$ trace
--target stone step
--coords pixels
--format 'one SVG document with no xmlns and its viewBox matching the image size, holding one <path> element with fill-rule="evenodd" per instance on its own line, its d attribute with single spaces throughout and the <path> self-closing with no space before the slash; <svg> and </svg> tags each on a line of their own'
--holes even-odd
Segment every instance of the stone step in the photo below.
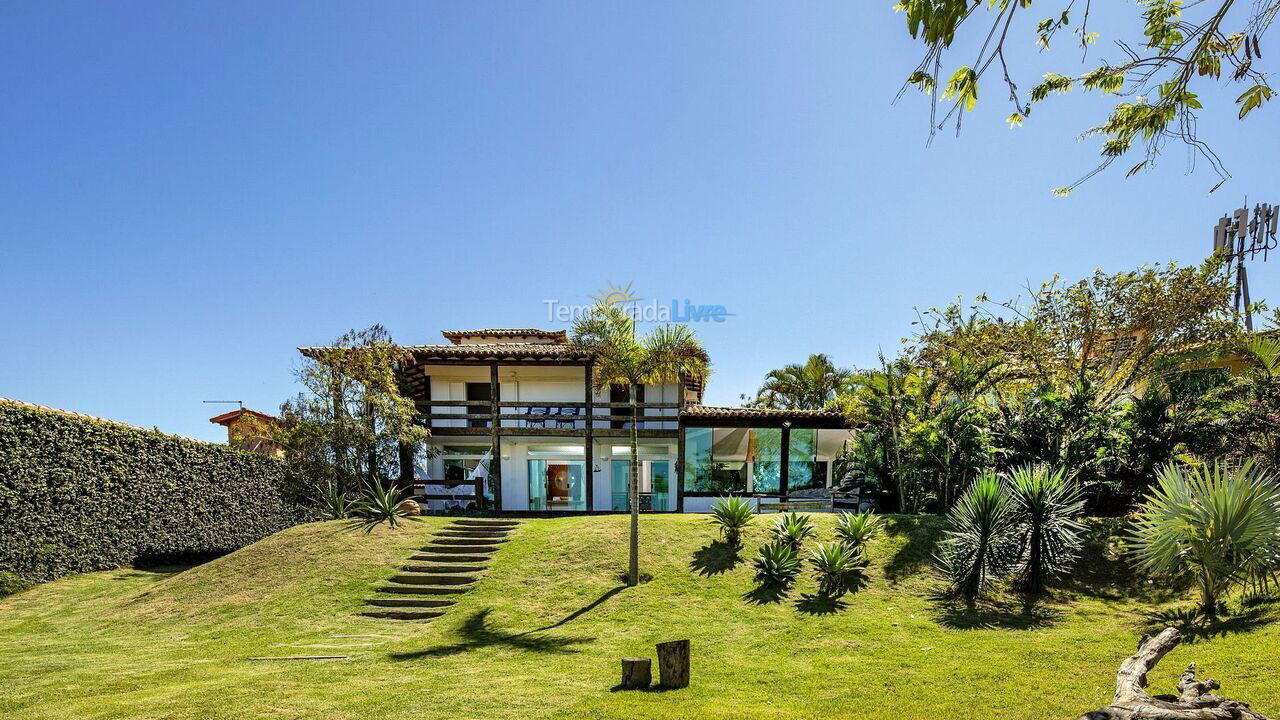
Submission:
<svg viewBox="0 0 1280 720">
<path fill-rule="evenodd" d="M 495 550 L 497 545 L 507 541 L 503 539 L 489 538 L 473 538 L 451 537 L 437 535 L 432 540 L 432 544 L 437 545 L 481 546 L 493 546 Z"/>
<path fill-rule="evenodd" d="M 486 554 L 496 552 L 498 546 L 467 546 L 431 544 L 420 548 L 420 552 L 455 555 L 458 554 L 464 554 L 468 555 L 481 553 Z"/>
<path fill-rule="evenodd" d="M 374 606 L 387 607 L 441 608 L 452 606 L 457 601 L 440 599 L 407 597 L 379 597 L 366 600 L 366 604 Z"/>
<path fill-rule="evenodd" d="M 458 519 L 451 524 L 455 526 L 495 527 L 498 527 L 510 529 L 518 526 L 519 522 L 514 520 L 480 519 Z"/>
<path fill-rule="evenodd" d="M 507 538 L 507 533 L 503 531 L 460 529 L 446 528 L 436 533 L 436 537 L 488 538 Z"/>
<path fill-rule="evenodd" d="M 432 573 L 474 573 L 483 571 L 487 568 L 482 565 L 447 564 L 411 564 L 403 565 L 401 569 L 407 572 Z"/>
<path fill-rule="evenodd" d="M 408 560 L 415 561 L 482 565 L 488 562 L 493 558 L 487 555 L 444 554 L 438 553 L 422 553 L 413 555 Z"/>
<path fill-rule="evenodd" d="M 454 575 L 418 573 L 401 573 L 390 577 L 390 582 L 402 584 L 423 585 L 443 585 L 447 586 L 458 585 L 469 585 L 477 581 L 477 577 L 468 575 Z"/>
<path fill-rule="evenodd" d="M 359 613 L 366 617 L 386 619 L 409 620 L 429 620 L 443 615 L 445 611 L 437 610 L 372 610 Z"/>
<path fill-rule="evenodd" d="M 462 594 L 470 591 L 470 586 L 439 586 L 417 585 L 385 585 L 374 588 L 376 592 L 417 595 L 447 595 Z"/>
</svg>

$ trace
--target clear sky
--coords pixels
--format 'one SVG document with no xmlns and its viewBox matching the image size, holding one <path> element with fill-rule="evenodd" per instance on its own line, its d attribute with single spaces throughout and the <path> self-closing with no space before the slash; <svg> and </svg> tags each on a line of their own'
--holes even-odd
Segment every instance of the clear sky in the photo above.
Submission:
<svg viewBox="0 0 1280 720">
<path fill-rule="evenodd" d="M 1277 107 L 1266 107 L 1241 124 L 1230 106 L 1204 113 L 1199 129 L 1224 158 L 1235 179 L 1210 197 L 1215 178 L 1203 167 L 1190 175 L 1184 149 L 1171 145 L 1159 169 L 1128 181 L 1110 172 L 1063 200 L 1049 193 L 1092 167 L 1097 142 L 1075 140 L 1104 105 L 1083 97 L 1054 98 L 1017 131 L 1002 123 L 1010 108 L 992 77 L 959 139 L 947 132 L 926 148 L 927 105 L 914 94 L 893 106 L 895 92 L 920 55 L 888 0 L 798 3 L 634 2 L 13 2 L 0 4 L 0 324 L 0 394 L 215 441 L 225 436 L 206 419 L 225 408 L 200 404 L 204 399 L 238 399 L 267 411 L 295 392 L 296 346 L 328 342 L 347 329 L 381 321 L 401 343 L 441 342 L 440 329 L 494 326 L 551 326 L 545 300 L 582 304 L 611 281 L 650 301 L 724 305 L 733 315 L 723 323 L 697 323 L 715 364 L 708 402 L 735 404 L 771 368 L 824 351 L 841 364 L 868 365 L 910 331 L 915 309 L 984 291 L 1002 298 L 1058 272 L 1069 278 L 1156 261 L 1196 262 L 1209 252 L 1213 221 L 1244 198 L 1280 202 Z M 1037 56 L 1026 28 L 1016 44 L 1024 88 L 1049 69 L 1078 70 L 1078 51 L 1068 47 Z M 1254 272 L 1255 297 L 1280 287 L 1279 258 Z M 1104 33 L 1095 57 L 1115 55 Z M 1104 12 L 1131 15 L 1130 4 L 1116 2 Z M 1232 101 L 1239 89 L 1207 98 Z"/>
</svg>

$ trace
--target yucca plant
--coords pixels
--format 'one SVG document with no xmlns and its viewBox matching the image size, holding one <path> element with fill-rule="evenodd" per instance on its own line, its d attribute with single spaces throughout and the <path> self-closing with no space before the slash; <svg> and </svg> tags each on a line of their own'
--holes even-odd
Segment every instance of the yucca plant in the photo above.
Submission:
<svg viewBox="0 0 1280 720">
<path fill-rule="evenodd" d="M 363 520 L 363 524 L 369 529 L 384 522 L 393 528 L 398 527 L 402 518 L 412 514 L 402 505 L 409 491 L 396 488 L 392 485 L 386 485 L 376 480 L 366 483 L 359 500 L 353 508 L 353 513 Z"/>
<path fill-rule="evenodd" d="M 772 535 L 775 541 L 787 544 L 792 550 L 798 553 L 806 539 L 814 536 L 815 531 L 809 515 L 800 515 L 792 511 L 791 513 L 780 515 L 772 531 Z"/>
<path fill-rule="evenodd" d="M 730 496 L 719 499 L 715 502 L 711 510 L 711 521 L 719 527 L 722 537 L 730 544 L 736 546 L 740 543 L 741 531 L 750 524 L 754 516 L 754 511 L 750 501 L 740 497 Z"/>
<path fill-rule="evenodd" d="M 1016 587 L 1026 593 L 1042 593 L 1047 580 L 1065 573 L 1075 561 L 1079 553 L 1084 526 L 1073 519 L 1083 512 L 1084 500 L 1077 486 L 1066 479 L 1064 468 L 1052 469 L 1044 466 L 1026 465 L 1011 471 L 1006 485 L 1013 507 L 1017 544 L 1021 549 Z"/>
<path fill-rule="evenodd" d="M 315 512 L 318 518 L 324 520 L 340 520 L 350 518 L 355 502 L 336 480 L 329 479 L 317 488 Z"/>
<path fill-rule="evenodd" d="M 834 530 L 841 542 L 852 551 L 861 552 L 867 542 L 876 536 L 880 531 L 884 520 L 870 511 L 865 511 L 858 513 L 843 512 L 837 519 Z"/>
<path fill-rule="evenodd" d="M 971 604 L 982 590 L 994 580 L 1005 574 L 1016 559 L 1016 552 L 1013 547 L 1015 520 L 1012 503 L 995 473 L 987 471 L 976 478 L 961 495 L 948 514 L 949 529 L 941 551 L 937 558 L 939 566 L 950 579 L 956 591 Z"/>
<path fill-rule="evenodd" d="M 843 542 L 817 543 L 812 551 L 809 560 L 814 570 L 818 583 L 820 594 L 829 597 L 839 596 L 848 590 L 850 579 L 865 568 L 866 564 L 861 551 L 854 551 Z"/>
<path fill-rule="evenodd" d="M 786 589 L 794 584 L 801 570 L 801 560 L 797 552 L 789 545 L 783 542 L 773 542 L 762 545 L 753 563 L 757 582 L 768 586 Z"/>
<path fill-rule="evenodd" d="M 1165 578 L 1190 574 L 1199 590 L 1202 611 L 1215 615 L 1221 595 L 1232 586 L 1252 583 L 1274 576 L 1280 564 L 1280 494 L 1273 479 L 1249 462 L 1234 471 L 1215 465 L 1208 467 L 1181 467 L 1171 464 L 1159 469 L 1157 483 L 1140 508 L 1136 525 L 1130 539 L 1132 557 L 1140 569 Z"/>
</svg>

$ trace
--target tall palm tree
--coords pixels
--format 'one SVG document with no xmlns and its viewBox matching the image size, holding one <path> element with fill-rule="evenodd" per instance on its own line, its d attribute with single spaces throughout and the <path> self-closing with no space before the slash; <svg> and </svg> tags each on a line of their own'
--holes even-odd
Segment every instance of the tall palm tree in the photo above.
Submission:
<svg viewBox="0 0 1280 720">
<path fill-rule="evenodd" d="M 769 372 L 756 397 L 750 404 L 755 407 L 782 409 L 823 409 L 834 402 L 838 393 L 846 387 L 853 375 L 852 370 L 837 368 L 825 354 L 811 354 L 805 364 L 791 364 Z"/>
<path fill-rule="evenodd" d="M 634 586 L 639 582 L 638 553 L 639 506 L 638 495 L 638 386 L 645 384 L 673 384 L 679 382 L 684 374 L 704 379 L 709 372 L 708 355 L 695 334 L 685 326 L 668 324 L 656 328 L 643 338 L 637 338 L 634 319 L 617 303 L 600 303 L 574 323 L 572 343 L 577 347 L 592 352 L 595 359 L 594 390 L 599 390 L 614 384 L 628 385 L 631 421 L 629 425 L 630 460 L 628 492 L 631 512 L 628 585 Z"/>
</svg>

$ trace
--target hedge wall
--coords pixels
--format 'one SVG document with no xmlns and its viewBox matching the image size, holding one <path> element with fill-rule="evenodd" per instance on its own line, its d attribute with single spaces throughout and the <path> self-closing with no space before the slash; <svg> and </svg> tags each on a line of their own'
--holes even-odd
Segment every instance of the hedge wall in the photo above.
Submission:
<svg viewBox="0 0 1280 720">
<path fill-rule="evenodd" d="M 283 464 L 270 457 L 11 401 L 0 401 L 0 571 L 10 571 L 30 580 L 47 580 L 71 573 L 113 568 L 139 563 L 205 558 L 229 552 L 301 521 L 301 509 L 282 498 Z"/>
</svg>

